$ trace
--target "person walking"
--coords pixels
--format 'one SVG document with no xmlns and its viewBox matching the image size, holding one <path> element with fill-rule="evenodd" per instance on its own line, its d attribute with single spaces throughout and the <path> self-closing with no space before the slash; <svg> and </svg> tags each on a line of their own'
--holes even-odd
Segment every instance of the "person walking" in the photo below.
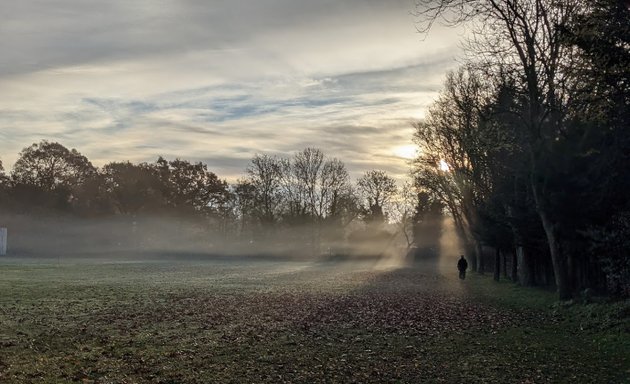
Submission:
<svg viewBox="0 0 630 384">
<path fill-rule="evenodd" d="M 464 256 L 462 254 L 458 262 L 457 267 L 459 271 L 459 278 L 463 280 L 464 279 L 465 279 L 466 272 L 468 265 L 467 261 Z"/>
</svg>

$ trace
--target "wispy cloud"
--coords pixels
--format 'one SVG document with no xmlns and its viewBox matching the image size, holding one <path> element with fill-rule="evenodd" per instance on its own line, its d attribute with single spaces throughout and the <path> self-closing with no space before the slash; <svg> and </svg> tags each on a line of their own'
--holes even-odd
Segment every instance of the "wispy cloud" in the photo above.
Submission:
<svg viewBox="0 0 630 384">
<path fill-rule="evenodd" d="M 421 43 L 408 12 L 414 6 L 411 0 L 385 2 L 373 0 L 318 1 L 272 0 L 249 2 L 186 0 L 124 1 L 51 0 L 44 2 L 5 1 L 0 4 L 0 50 L 11 53 L 0 60 L 0 153 L 6 166 L 12 164 L 21 148 L 42 139 L 55 140 L 84 152 L 97 165 L 119 160 L 152 161 L 159 155 L 205 161 L 222 177 L 237 179 L 251 155 L 262 152 L 286 154 L 314 145 L 346 162 L 355 176 L 368 168 L 381 168 L 401 176 L 408 170 L 404 159 L 395 156 L 392 148 L 411 143 L 410 120 L 420 118 L 440 87 L 445 70 L 455 65 L 458 31 L 443 29 L 439 37 Z"/>
</svg>

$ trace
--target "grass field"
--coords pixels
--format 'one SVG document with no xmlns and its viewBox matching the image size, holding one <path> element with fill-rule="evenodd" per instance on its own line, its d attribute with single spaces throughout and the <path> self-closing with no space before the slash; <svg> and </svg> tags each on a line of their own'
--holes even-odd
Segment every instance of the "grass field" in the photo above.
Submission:
<svg viewBox="0 0 630 384">
<path fill-rule="evenodd" d="M 429 263 L 399 269 L 381 270 L 368 263 L 327 263 L 217 260 L 213 261 L 99 262 L 28 263 L 0 260 L 0 383 L 283 383 L 355 382 L 448 383 L 466 382 L 509 383 L 630 383 L 630 306 L 626 303 L 556 306 L 552 294 L 518 288 L 475 276 L 463 282 Z"/>
</svg>

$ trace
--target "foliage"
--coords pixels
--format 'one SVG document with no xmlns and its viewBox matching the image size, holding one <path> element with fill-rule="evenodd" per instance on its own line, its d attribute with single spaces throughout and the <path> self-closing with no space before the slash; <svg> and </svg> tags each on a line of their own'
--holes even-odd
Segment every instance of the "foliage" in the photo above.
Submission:
<svg viewBox="0 0 630 384">
<path fill-rule="evenodd" d="M 154 167 L 160 180 L 162 189 L 162 194 L 166 200 L 166 204 L 177 210 L 191 210 L 201 212 L 217 212 L 228 197 L 227 183 L 219 179 L 217 175 L 207 170 L 207 165 L 200 162 L 193 164 L 188 161 L 179 159 L 168 161 L 161 157 L 159 157 Z"/>
<path fill-rule="evenodd" d="M 94 174 L 96 170 L 87 158 L 74 149 L 69 150 L 61 144 L 54 142 L 43 141 L 25 148 L 21 151 L 18 159 L 14 165 L 11 175 L 14 183 L 35 186 L 45 191 L 52 191 L 64 188 L 68 188 L 83 183 Z"/>
<path fill-rule="evenodd" d="M 67 211 L 76 201 L 78 192 L 82 186 L 96 176 L 96 168 L 92 166 L 89 160 L 75 149 L 70 150 L 56 142 L 41 141 L 23 149 L 11 172 L 11 187 L 10 196 L 17 206 L 25 211 L 31 211 L 38 208 Z M 32 205 L 33 200 L 40 204 Z"/>
<path fill-rule="evenodd" d="M 626 211 L 614 216 L 606 226 L 592 229 L 586 233 L 591 242 L 591 246 L 590 251 L 596 255 L 603 270 L 606 274 L 606 279 L 607 287 L 610 292 L 626 297 L 630 297 L 630 212 Z"/>
<path fill-rule="evenodd" d="M 2 162 L 0 159 L 0 178 L 4 184 L 5 176 L 6 178 L 4 167 Z"/>
<path fill-rule="evenodd" d="M 589 228 L 605 226 L 615 213 L 627 207 L 630 182 L 627 167 L 630 142 L 626 126 L 630 117 L 628 67 L 630 56 L 628 37 L 628 7 L 624 2 L 604 0 L 593 2 L 570 0 L 547 2 L 535 0 L 465 0 L 417 1 L 420 30 L 426 33 L 437 19 L 452 25 L 466 24 L 473 27 L 467 44 L 469 60 L 459 71 L 448 75 L 443 93 L 430 109 L 425 120 L 416 124 L 416 139 L 422 151 L 414 169 L 419 183 L 444 203 L 453 216 L 468 252 L 476 255 L 477 269 L 483 273 L 482 243 L 500 250 L 510 249 L 521 258 L 519 266 L 520 280 L 528 284 L 535 268 L 547 269 L 544 260 L 548 256 L 560 299 L 569 299 L 586 288 L 603 290 L 600 275 L 626 276 L 620 264 L 602 269 L 603 255 L 584 252 L 595 240 L 582 236 Z M 547 248 L 542 255 L 531 254 L 541 243 Z"/>
<path fill-rule="evenodd" d="M 163 230 L 148 223 L 155 221 L 165 224 L 170 220 L 179 239 L 187 238 L 183 228 L 206 232 L 206 247 L 231 245 L 240 251 L 257 253 L 278 252 L 284 248 L 307 249 L 314 255 L 346 252 L 349 228 L 360 215 L 367 212 L 366 202 L 371 202 L 381 224 L 385 222 L 386 210 L 393 209 L 389 204 L 397 192 L 393 178 L 382 171 L 369 171 L 361 182 L 364 200 L 360 199 L 350 180 L 345 164 L 339 159 L 326 156 L 319 148 L 307 148 L 287 158 L 263 154 L 254 156 L 245 171 L 245 177 L 230 186 L 200 162 L 195 163 L 181 159 L 169 160 L 159 157 L 155 163 L 110 162 L 99 169 L 94 168 L 84 156 L 57 143 L 42 142 L 25 149 L 11 174 L 1 200 L 8 208 L 7 223 L 22 226 L 20 218 L 9 216 L 26 212 L 37 217 L 41 214 L 100 220 L 132 229 L 131 234 L 122 236 L 118 242 L 134 248 L 157 241 L 157 237 L 164 237 Z M 110 235 L 93 234 L 95 241 L 111 243 Z M 406 226 L 411 215 L 405 214 Z M 153 235 L 146 232 L 156 230 Z"/>
<path fill-rule="evenodd" d="M 112 162 L 104 166 L 101 172 L 105 181 L 105 188 L 117 212 L 124 215 L 132 215 L 140 213 L 144 209 L 149 209 L 162 206 L 164 203 L 164 198 L 159 178 L 152 167 L 146 163 L 138 164 L 133 164 L 129 162 Z"/>
</svg>

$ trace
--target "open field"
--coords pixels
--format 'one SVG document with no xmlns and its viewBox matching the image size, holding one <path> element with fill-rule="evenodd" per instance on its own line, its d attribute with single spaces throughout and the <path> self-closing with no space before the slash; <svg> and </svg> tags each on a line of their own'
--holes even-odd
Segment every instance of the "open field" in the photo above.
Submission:
<svg viewBox="0 0 630 384">
<path fill-rule="evenodd" d="M 551 294 L 521 290 L 474 276 L 463 282 L 429 262 L 398 269 L 374 268 L 373 262 L 303 262 L 210 260 L 137 262 L 23 262 L 2 260 L 0 264 L 0 383 L 233 383 L 398 382 L 615 383 L 630 382 L 630 343 L 627 304 L 554 306 Z"/>
</svg>

